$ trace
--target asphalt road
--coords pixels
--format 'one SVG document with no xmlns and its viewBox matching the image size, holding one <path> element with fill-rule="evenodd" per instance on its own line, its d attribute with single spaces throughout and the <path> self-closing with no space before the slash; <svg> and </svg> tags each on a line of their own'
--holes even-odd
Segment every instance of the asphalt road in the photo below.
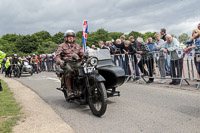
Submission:
<svg viewBox="0 0 200 133">
<path fill-rule="evenodd" d="M 120 97 L 109 98 L 107 110 L 103 117 L 99 118 L 94 116 L 91 112 L 88 106 L 80 105 L 76 103 L 70 103 L 66 102 L 62 93 L 54 88 L 61 86 L 60 85 L 60 82 L 54 73 L 43 72 L 39 74 L 35 74 L 31 77 L 28 75 L 24 75 L 19 79 L 15 78 L 25 85 L 29 87 L 34 91 L 51 106 L 62 119 L 66 122 L 78 133 L 146 133 L 200 133 L 200 92 L 177 89 L 164 87 L 160 87 L 157 85 L 152 84 L 150 85 L 127 83 L 120 87 L 121 95 Z M 52 124 L 54 123 L 52 120 Z"/>
</svg>

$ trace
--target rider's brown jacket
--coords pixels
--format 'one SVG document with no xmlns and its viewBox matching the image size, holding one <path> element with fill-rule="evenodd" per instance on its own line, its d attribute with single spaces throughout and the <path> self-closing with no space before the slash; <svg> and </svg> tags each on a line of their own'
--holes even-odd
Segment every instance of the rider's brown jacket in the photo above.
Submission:
<svg viewBox="0 0 200 133">
<path fill-rule="evenodd" d="M 70 45 L 71 44 L 63 43 L 61 44 L 60 44 L 56 53 L 56 57 L 55 58 L 56 64 L 59 64 L 60 60 L 71 59 L 73 55 L 78 55 L 79 59 L 80 58 L 84 55 L 84 51 L 83 50 L 79 45 L 75 43 Z M 61 52 L 65 52 L 66 53 L 65 57 L 61 57 L 60 54 Z"/>
</svg>

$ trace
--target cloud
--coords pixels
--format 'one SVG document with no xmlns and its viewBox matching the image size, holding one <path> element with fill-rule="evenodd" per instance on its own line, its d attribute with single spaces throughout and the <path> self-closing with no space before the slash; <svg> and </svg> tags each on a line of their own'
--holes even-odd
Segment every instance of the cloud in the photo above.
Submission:
<svg viewBox="0 0 200 133">
<path fill-rule="evenodd" d="M 54 34 L 60 31 L 63 32 L 68 29 L 72 29 L 76 31 L 82 30 L 82 23 L 84 19 L 87 19 L 89 23 L 89 32 L 95 31 L 100 28 L 103 28 L 111 32 L 121 32 L 128 33 L 133 30 L 144 33 L 149 31 L 151 32 L 160 31 L 161 28 L 165 27 L 168 33 L 176 34 L 179 35 L 183 33 L 191 34 L 191 30 L 196 28 L 198 23 L 200 22 L 200 9 L 198 5 L 199 2 L 196 0 L 192 0 L 188 1 L 184 0 L 170 0 L 166 1 L 160 0 L 117 0 L 108 0 L 110 1 L 103 0 L 99 1 L 89 0 L 81 1 L 83 0 L 36 0 L 32 1 L 22 0 L 0 0 L 0 15 L 1 19 L 0 24 L 0 30 L 1 28 L 0 36 L 7 33 L 26 34 L 30 34 L 44 30 Z"/>
</svg>

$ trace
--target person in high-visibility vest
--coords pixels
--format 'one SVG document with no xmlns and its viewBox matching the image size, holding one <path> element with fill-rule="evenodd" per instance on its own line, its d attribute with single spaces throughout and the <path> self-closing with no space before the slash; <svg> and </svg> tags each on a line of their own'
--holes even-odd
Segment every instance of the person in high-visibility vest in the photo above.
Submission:
<svg viewBox="0 0 200 133">
<path fill-rule="evenodd" d="M 3 60 L 6 56 L 6 54 L 2 51 L 0 51 L 0 67 L 1 69 L 1 64 Z M 0 82 L 0 91 L 4 90 L 3 89 L 1 84 L 1 80 Z"/>
<path fill-rule="evenodd" d="M 6 76 L 9 76 L 9 73 L 11 69 L 11 64 L 12 66 L 11 61 L 12 63 L 12 57 L 9 57 L 6 61 L 5 65 L 6 69 Z"/>
</svg>

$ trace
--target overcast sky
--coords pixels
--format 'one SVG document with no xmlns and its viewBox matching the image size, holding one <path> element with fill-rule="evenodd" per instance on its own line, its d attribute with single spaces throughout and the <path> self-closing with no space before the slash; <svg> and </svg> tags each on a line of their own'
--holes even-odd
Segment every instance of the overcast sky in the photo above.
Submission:
<svg viewBox="0 0 200 133">
<path fill-rule="evenodd" d="M 199 0 L 98 0 L 100 1 L 94 0 L 0 0 L 0 37 L 4 34 L 10 33 L 23 34 L 30 34 L 44 30 L 49 31 L 52 35 L 58 32 L 65 32 L 68 28 L 77 31 L 82 30 L 82 23 L 84 19 L 88 20 L 89 25 L 88 30 L 90 32 L 96 31 L 97 29 L 102 28 L 110 32 L 119 32 L 128 33 L 133 30 L 144 33 L 149 31 L 152 32 L 159 32 L 161 28 L 166 27 L 167 33 L 179 35 L 183 33 L 187 33 L 191 36 L 191 31 L 197 27 L 198 23 L 200 23 L 200 13 Z"/>
</svg>

